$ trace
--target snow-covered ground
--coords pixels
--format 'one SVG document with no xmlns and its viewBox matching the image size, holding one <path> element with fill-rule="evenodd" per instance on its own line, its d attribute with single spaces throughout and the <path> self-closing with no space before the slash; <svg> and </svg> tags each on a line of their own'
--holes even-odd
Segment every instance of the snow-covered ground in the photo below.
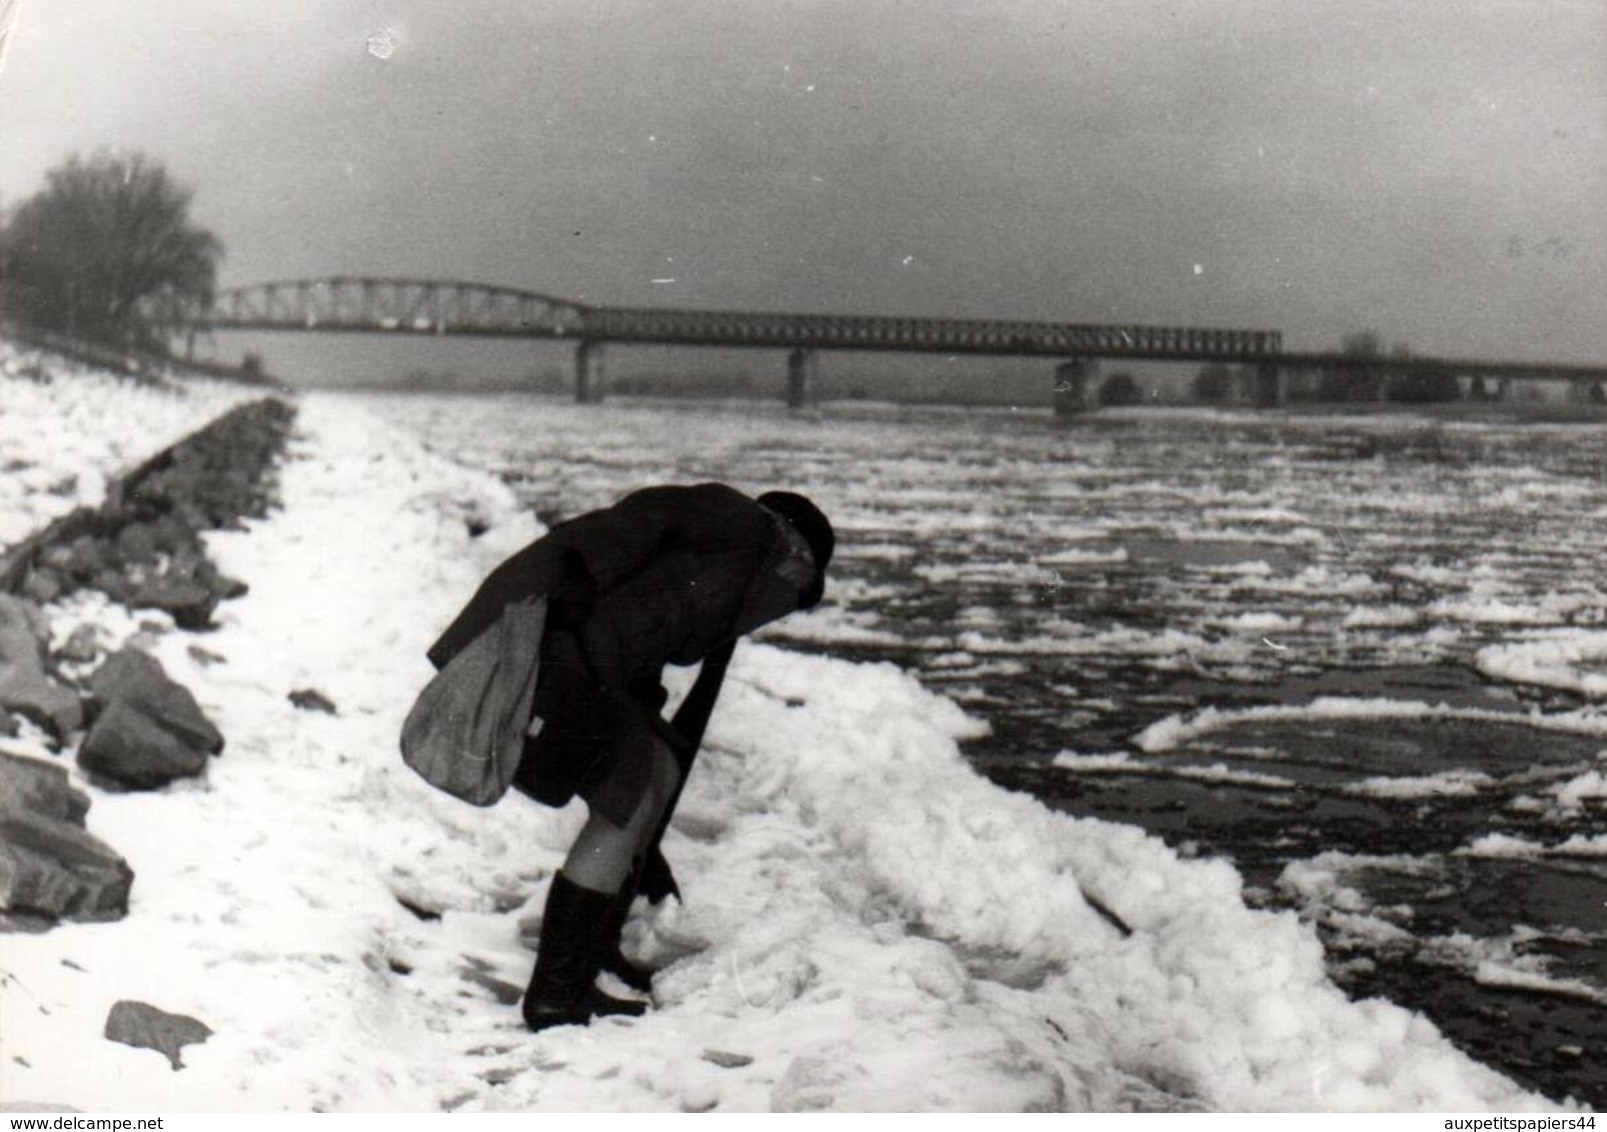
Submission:
<svg viewBox="0 0 1607 1132">
<path fill-rule="evenodd" d="M 150 794 L 92 794 L 89 829 L 125 853 L 137 874 L 127 920 L 3 938 L 4 1098 L 99 1110 L 432 1109 L 1535 1109 L 1546 1103 L 1458 1052 L 1424 1019 L 1383 1001 L 1351 1002 L 1330 983 L 1316 936 L 1292 914 L 1247 909 L 1236 872 L 1223 863 L 1183 859 L 1138 828 L 1055 814 L 1026 796 L 998 790 L 966 766 L 955 744 L 980 724 L 897 668 L 800 655 L 764 644 L 745 644 L 666 846 L 687 898 L 633 922 L 626 949 L 663 966 L 648 1016 L 528 1035 L 508 997 L 523 987 L 546 885 L 583 816 L 511 798 L 482 812 L 431 791 L 399 762 L 395 735 L 427 668 L 422 650 L 492 564 L 540 530 L 497 479 L 453 465 L 368 413 L 359 399 L 319 393 L 301 401 L 298 436 L 281 477 L 284 510 L 244 531 L 208 537 L 222 569 L 252 586 L 202 641 L 174 631 L 144 636 L 172 675 L 191 687 L 229 740 L 205 781 Z M 128 997 L 200 1019 L 216 1032 L 173 1073 L 159 1055 L 102 1039 L 107 1009 Z M 81 426 L 67 382 L 44 387 L 22 458 L 39 464 L 52 437 Z M 82 599 L 56 619 L 91 618 L 122 638 L 140 627 L 120 612 Z M 310 686 L 332 699 L 339 714 L 299 711 L 286 697 Z M 1087 903 L 1086 892 L 1134 928 L 1125 936 Z M 54 759 L 27 736 L 0 745 Z M 103 406 L 135 393 L 109 385 Z M 422 921 L 400 901 L 441 913 Z M 471 539 L 466 518 L 491 524 Z"/>
<path fill-rule="evenodd" d="M 105 371 L 66 363 L 59 358 L 0 341 L 0 551 L 21 540 L 38 528 L 78 506 L 96 506 L 104 499 L 108 478 L 128 470 L 232 406 L 261 397 L 261 389 L 198 379 L 174 387 L 143 386 Z"/>
</svg>

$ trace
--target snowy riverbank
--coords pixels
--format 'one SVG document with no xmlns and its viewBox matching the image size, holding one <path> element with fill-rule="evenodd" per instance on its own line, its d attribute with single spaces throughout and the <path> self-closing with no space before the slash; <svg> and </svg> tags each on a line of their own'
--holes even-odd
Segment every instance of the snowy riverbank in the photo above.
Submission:
<svg viewBox="0 0 1607 1132">
<path fill-rule="evenodd" d="M 104 499 L 107 479 L 131 468 L 233 406 L 261 398 L 262 389 L 199 379 L 181 387 L 144 385 L 47 354 L 0 341 L 0 522 L 0 548 L 8 547 L 77 506 L 96 506 Z"/>
<path fill-rule="evenodd" d="M 1385 1002 L 1350 1003 L 1329 982 L 1315 936 L 1292 915 L 1247 910 L 1230 866 L 1182 859 L 1136 828 L 1068 818 L 988 784 L 962 762 L 954 741 L 978 725 L 899 671 L 745 645 L 667 845 L 688 901 L 634 922 L 626 948 L 664 967 L 648 1017 L 527 1035 L 511 1002 L 529 973 L 526 938 L 580 811 L 550 812 L 516 797 L 481 812 L 434 793 L 399 763 L 394 736 L 427 671 L 422 649 L 491 565 L 538 531 L 499 482 L 442 461 L 339 395 L 307 396 L 281 482 L 284 510 L 245 532 L 208 536 L 220 569 L 251 584 L 203 639 L 169 631 L 151 642 L 167 670 L 194 690 L 229 742 L 204 783 L 148 795 L 91 793 L 89 828 L 125 853 L 137 876 L 127 920 L 3 938 L 4 1098 L 98 1110 L 434 1109 L 1530 1109 L 1545 1103 L 1455 1051 L 1427 1022 Z M 158 1054 L 106 1042 L 100 1034 L 111 1003 L 128 997 L 200 1019 L 215 1032 L 173 1073 Z M 57 618 L 91 617 L 123 638 L 138 626 L 121 611 L 84 601 Z M 331 699 L 337 715 L 298 710 L 287 697 L 312 687 Z M 1086 890 L 1135 929 L 1126 937 L 1082 900 Z M 51 758 L 24 738 L 0 745 Z"/>
</svg>

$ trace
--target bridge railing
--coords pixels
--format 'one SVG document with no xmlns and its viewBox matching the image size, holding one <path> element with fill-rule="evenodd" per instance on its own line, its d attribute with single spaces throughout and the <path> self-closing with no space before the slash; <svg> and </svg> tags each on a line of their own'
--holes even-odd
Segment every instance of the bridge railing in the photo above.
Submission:
<svg viewBox="0 0 1607 1132">
<path fill-rule="evenodd" d="M 1240 359 L 1247 355 L 1276 354 L 1281 348 L 1281 333 L 1270 331 L 986 320 L 838 315 L 801 315 L 679 309 L 584 307 L 580 335 L 600 341 L 837 349 L 1019 354 L 1057 356 L 1093 353 L 1109 356 Z"/>
</svg>

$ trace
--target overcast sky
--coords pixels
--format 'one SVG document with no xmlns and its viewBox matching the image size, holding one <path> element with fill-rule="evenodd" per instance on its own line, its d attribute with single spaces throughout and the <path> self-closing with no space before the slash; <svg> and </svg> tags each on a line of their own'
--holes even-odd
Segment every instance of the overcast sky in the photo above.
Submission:
<svg viewBox="0 0 1607 1132">
<path fill-rule="evenodd" d="M 1599 0 L 574 0 L 26 0 L 0 81 L 0 206 L 30 194 L 68 153 L 118 146 L 150 152 L 196 189 L 195 216 L 225 240 L 224 284 L 339 273 L 457 278 L 522 286 L 588 302 L 1165 323 L 1282 329 L 1291 348 L 1327 348 L 1358 327 L 1433 353 L 1607 362 L 1607 3 Z"/>
</svg>

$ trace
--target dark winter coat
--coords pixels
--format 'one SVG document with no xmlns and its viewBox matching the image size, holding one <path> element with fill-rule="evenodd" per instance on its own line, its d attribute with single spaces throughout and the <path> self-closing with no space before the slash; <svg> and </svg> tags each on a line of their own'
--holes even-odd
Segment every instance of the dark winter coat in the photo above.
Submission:
<svg viewBox="0 0 1607 1132">
<path fill-rule="evenodd" d="M 549 596 L 553 624 L 576 631 L 600 682 L 621 688 L 645 676 L 656 676 L 665 664 L 694 665 L 715 648 L 763 625 L 752 583 L 781 538 L 777 519 L 752 500 L 724 484 L 710 484 L 655 487 L 633 492 L 612 506 L 566 521 L 498 566 L 428 652 L 437 669 L 497 620 L 507 603 L 531 596 Z"/>
<path fill-rule="evenodd" d="M 637 490 L 610 507 L 564 522 L 499 565 L 428 652 L 438 669 L 497 620 L 507 603 L 529 596 L 549 597 L 548 630 L 535 712 L 546 722 L 538 740 L 527 748 L 517 784 L 541 801 L 561 805 L 577 792 L 611 817 L 628 814 L 634 803 L 634 781 L 656 734 L 675 746 L 682 745 L 657 714 L 665 699 L 659 679 L 665 664 L 692 665 L 779 615 L 766 562 L 786 546 L 777 518 L 748 497 L 722 484 Z"/>
</svg>

